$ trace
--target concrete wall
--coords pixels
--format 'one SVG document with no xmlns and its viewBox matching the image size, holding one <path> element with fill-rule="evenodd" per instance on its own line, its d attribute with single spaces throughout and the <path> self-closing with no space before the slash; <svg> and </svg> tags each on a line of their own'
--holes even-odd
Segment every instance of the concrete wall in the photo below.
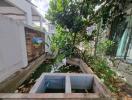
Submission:
<svg viewBox="0 0 132 100">
<path fill-rule="evenodd" d="M 31 3 L 30 5 L 27 1 L 23 0 L 5 0 L 12 5 L 13 5 L 18 8 L 24 12 L 25 12 L 26 16 L 26 20 L 28 21 L 26 21 L 28 25 L 32 25 L 32 14 L 31 7 L 32 9 Z"/>
<path fill-rule="evenodd" d="M 11 16 L 10 14 L 10 17 L 17 19 L 18 19 L 24 22 L 28 25 L 33 26 L 33 22 L 36 21 L 38 21 L 40 24 L 40 29 L 42 30 L 43 29 L 42 24 L 43 21 L 45 21 L 45 18 L 44 18 L 42 13 L 39 11 L 38 12 L 38 8 L 33 5 L 34 4 L 29 1 L 25 0 L 5 0 L 6 2 L 13 6 L 12 8 L 16 8 L 14 9 L 19 8 L 17 9 L 18 11 L 17 12 L 11 10 L 10 11 L 9 9 L 10 13 L 14 13 L 15 12 L 17 15 L 17 13 L 21 15 L 22 16 Z M 8 9 L 6 6 L 5 8 L 7 13 L 7 9 Z M 22 11 L 21 13 L 19 12 Z M 32 16 L 35 15 L 37 16 Z M 10 8 L 12 7 L 8 7 Z M 5 13 L 4 11 L 3 13 Z M 26 17 L 26 21 L 25 19 Z"/>
<path fill-rule="evenodd" d="M 48 32 L 52 34 L 55 33 L 55 25 L 49 23 L 48 26 Z"/>
<path fill-rule="evenodd" d="M 2 81 L 21 68 L 27 66 L 27 56 L 26 49 L 25 36 L 24 25 L 20 23 L 14 21 L 14 20 L 7 18 L 4 16 L 0 15 L 0 82 Z"/>
</svg>

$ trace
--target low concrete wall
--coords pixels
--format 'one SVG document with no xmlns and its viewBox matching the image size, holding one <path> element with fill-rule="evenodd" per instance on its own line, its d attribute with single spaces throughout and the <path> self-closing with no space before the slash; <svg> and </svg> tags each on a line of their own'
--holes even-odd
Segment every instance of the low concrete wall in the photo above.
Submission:
<svg viewBox="0 0 132 100">
<path fill-rule="evenodd" d="M 66 94 L 62 93 L 56 94 L 57 93 L 52 94 L 54 93 L 46 94 L 41 94 L 43 93 L 39 94 L 35 94 L 29 93 L 31 94 L 0 94 L 0 98 L 3 100 L 112 100 L 109 98 L 98 98 L 100 97 L 96 94 L 94 94 L 88 93 L 90 94 L 82 93 L 78 93 Z"/>
<path fill-rule="evenodd" d="M 68 59 L 67 58 L 66 63 L 73 65 L 79 66 L 83 73 L 94 74 L 94 72 L 90 69 L 92 68 L 88 67 L 88 66 L 82 59 L 74 58 L 70 58 L 72 59 Z"/>
<path fill-rule="evenodd" d="M 4 16 L 0 15 L 0 82 L 2 82 L 4 80 L 19 69 L 24 67 L 27 66 L 27 56 L 26 49 L 25 36 L 24 25 L 21 23 L 15 21 L 11 19 L 7 18 Z"/>
<path fill-rule="evenodd" d="M 19 69 L 19 71 L 18 71 L 13 74 L 8 78 L 2 82 L 0 84 L 0 93 L 12 93 L 16 90 L 18 86 L 22 84 L 31 74 L 33 72 L 38 68 L 40 64 L 42 64 L 45 59 L 46 59 L 45 55 L 42 55 L 42 56 L 35 60 L 31 63 L 25 68 L 23 69 Z"/>
</svg>

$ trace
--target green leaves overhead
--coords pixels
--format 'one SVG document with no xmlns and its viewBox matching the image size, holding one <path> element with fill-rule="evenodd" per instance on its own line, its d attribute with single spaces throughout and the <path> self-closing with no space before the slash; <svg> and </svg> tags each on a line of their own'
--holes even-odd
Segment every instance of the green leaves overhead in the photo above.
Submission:
<svg viewBox="0 0 132 100">
<path fill-rule="evenodd" d="M 87 17 L 93 15 L 94 13 L 94 9 L 96 5 L 96 3 L 100 2 L 97 0 L 90 0 L 91 1 L 87 0 L 51 0 L 50 5 L 50 9 L 49 7 L 48 14 L 47 13 L 46 18 L 52 22 L 60 25 L 64 28 L 69 30 L 70 32 L 77 33 L 84 29 L 84 26 L 86 26 L 86 21 L 88 20 Z M 95 2 L 97 1 L 98 1 L 99 2 Z"/>
<path fill-rule="evenodd" d="M 48 14 L 46 16 L 47 19 L 54 23 L 55 23 L 57 17 L 59 13 L 63 12 L 64 10 L 68 5 L 69 0 L 51 0 L 49 6 L 50 4 L 50 8 L 48 10 Z"/>
</svg>

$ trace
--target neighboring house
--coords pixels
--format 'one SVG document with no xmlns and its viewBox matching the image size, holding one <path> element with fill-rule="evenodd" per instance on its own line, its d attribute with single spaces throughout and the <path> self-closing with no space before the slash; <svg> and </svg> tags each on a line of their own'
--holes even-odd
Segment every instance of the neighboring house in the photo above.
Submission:
<svg viewBox="0 0 132 100">
<path fill-rule="evenodd" d="M 30 61 L 31 61 L 45 52 L 45 50 L 44 46 L 40 46 L 40 40 L 42 41 L 46 41 L 44 39 L 45 32 L 41 29 L 43 29 L 42 23 L 46 20 L 42 16 L 37 9 L 30 1 L 26 0 L 0 0 L 0 82 L 4 80 L 17 71 L 22 68 L 27 66 L 29 62 Z M 36 21 L 40 23 L 40 28 L 41 30 L 36 30 L 38 29 L 34 28 L 34 22 L 36 22 Z M 30 60 L 29 58 L 30 55 Z M 38 51 L 39 49 L 39 53 Z"/>
<path fill-rule="evenodd" d="M 50 44 L 51 41 L 50 40 L 53 35 L 54 34 L 56 29 L 55 27 L 56 26 L 52 24 L 48 24 L 48 30 L 46 36 L 45 34 L 45 39 L 47 43 L 49 46 L 45 45 L 45 51 L 51 53 L 49 54 L 53 53 L 51 51 L 51 42 Z"/>
<path fill-rule="evenodd" d="M 51 53 L 50 46 L 51 45 L 50 42 L 50 38 L 52 37 L 56 30 L 56 26 L 48 21 L 47 19 L 44 24 L 43 22 L 43 25 L 46 31 L 45 38 L 46 45 L 45 46 L 45 52 Z"/>
</svg>

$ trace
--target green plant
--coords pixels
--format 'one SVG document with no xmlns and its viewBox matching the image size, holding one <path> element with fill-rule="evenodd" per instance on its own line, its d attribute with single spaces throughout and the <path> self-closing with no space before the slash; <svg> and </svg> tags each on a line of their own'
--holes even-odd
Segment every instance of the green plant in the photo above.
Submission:
<svg viewBox="0 0 132 100">
<path fill-rule="evenodd" d="M 118 92 L 119 90 L 117 86 L 116 87 L 115 83 L 117 79 L 117 76 L 115 72 L 109 67 L 105 59 L 99 58 L 101 57 L 95 57 L 97 58 L 93 57 L 89 57 L 89 63 L 91 67 L 96 74 L 107 87 L 113 92 Z"/>
<path fill-rule="evenodd" d="M 62 53 L 61 54 L 63 53 L 64 55 L 68 55 L 68 51 L 70 55 L 71 50 L 70 52 L 72 38 L 71 33 L 66 31 L 61 27 L 58 25 L 56 29 L 56 31 L 54 35 L 51 39 L 51 51 L 53 52 L 57 52 L 58 54 Z M 70 44 L 70 48 L 69 46 Z"/>
<path fill-rule="evenodd" d="M 106 54 L 106 53 L 108 50 L 108 48 L 110 52 L 111 48 L 114 44 L 114 42 L 110 40 L 104 40 L 100 42 L 97 46 L 97 54 L 100 55 Z"/>
<path fill-rule="evenodd" d="M 59 63 L 63 61 L 62 60 L 66 57 L 65 56 L 64 54 L 59 54 L 55 57 L 54 61 L 55 63 Z"/>
</svg>

